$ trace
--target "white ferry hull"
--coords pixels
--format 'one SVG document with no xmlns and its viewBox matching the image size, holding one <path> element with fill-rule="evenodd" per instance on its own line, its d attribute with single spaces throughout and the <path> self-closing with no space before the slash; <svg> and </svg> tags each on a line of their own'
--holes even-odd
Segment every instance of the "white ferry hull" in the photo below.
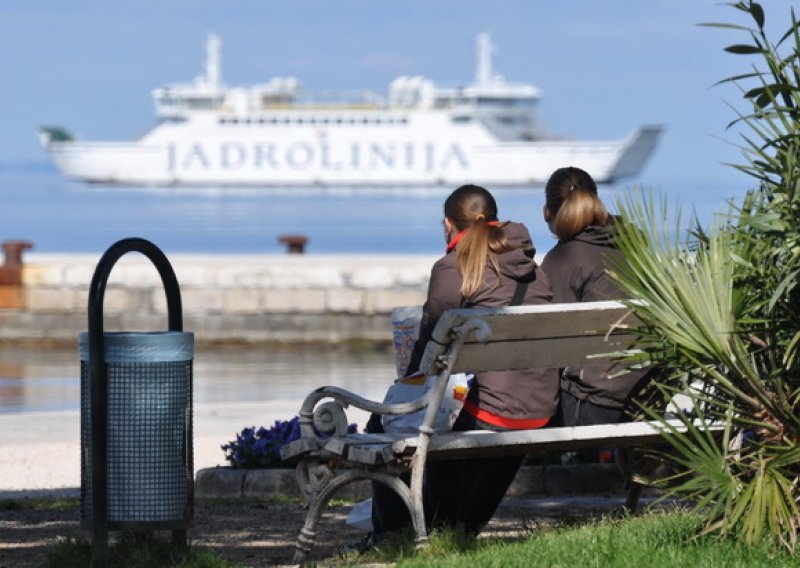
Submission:
<svg viewBox="0 0 800 568">
<path fill-rule="evenodd" d="M 637 174 L 654 149 L 660 133 L 660 127 L 643 127 L 625 140 L 606 142 L 549 141 L 507 143 L 457 138 L 424 141 L 380 136 L 379 141 L 369 142 L 367 137 L 331 137 L 323 134 L 287 139 L 283 136 L 254 136 L 231 139 L 158 136 L 158 140 L 123 143 L 83 142 L 73 141 L 51 142 L 45 147 L 49 156 L 64 175 L 73 179 L 100 184 L 151 185 L 275 186 L 294 185 L 452 185 L 464 183 L 480 183 L 488 185 L 527 185 L 545 182 L 554 169 L 567 165 L 577 166 L 591 172 L 597 181 L 606 183 Z"/>
</svg>

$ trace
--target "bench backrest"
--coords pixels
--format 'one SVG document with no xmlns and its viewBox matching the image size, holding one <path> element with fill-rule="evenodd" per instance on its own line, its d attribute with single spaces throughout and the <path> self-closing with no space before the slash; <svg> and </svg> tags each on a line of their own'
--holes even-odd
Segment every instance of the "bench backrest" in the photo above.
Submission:
<svg viewBox="0 0 800 568">
<path fill-rule="evenodd" d="M 452 372 L 472 372 L 549 367 L 580 366 L 587 363 L 587 357 L 612 353 L 624 348 L 631 342 L 631 327 L 638 325 L 639 321 L 624 304 L 616 301 L 595 302 L 490 308 L 450 309 L 439 319 L 419 368 L 428 375 L 437 374 L 446 366 L 449 357 Z M 453 354 L 454 346 L 460 343 L 463 337 L 463 341 Z"/>
</svg>

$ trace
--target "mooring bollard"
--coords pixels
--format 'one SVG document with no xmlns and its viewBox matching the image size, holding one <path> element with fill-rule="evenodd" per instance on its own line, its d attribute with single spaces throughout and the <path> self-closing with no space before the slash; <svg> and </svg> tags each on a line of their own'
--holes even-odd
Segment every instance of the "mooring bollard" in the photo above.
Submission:
<svg viewBox="0 0 800 568">
<path fill-rule="evenodd" d="M 22 284 L 22 255 L 23 251 L 33 247 L 32 243 L 25 241 L 4 241 L 2 245 L 4 256 L 4 262 L 0 269 L 0 285 L 13 286 L 18 286 Z"/>
<path fill-rule="evenodd" d="M 18 241 L 6 241 L 2 243 L 2 247 L 4 255 L 4 261 L 0 268 L 0 308 L 20 309 L 24 307 L 25 301 L 22 285 L 22 273 L 23 269 L 22 254 L 24 250 L 33 247 L 32 243 L 25 241 Z"/>
<path fill-rule="evenodd" d="M 288 254 L 303 254 L 306 245 L 308 241 L 307 237 L 300 235 L 283 235 L 278 238 L 279 242 L 286 245 Z"/>
<path fill-rule="evenodd" d="M 187 529 L 193 525 L 192 375 L 194 339 L 193 333 L 183 332 L 180 290 L 173 270 L 163 253 L 153 244 L 143 239 L 132 238 L 119 241 L 109 248 L 98 263 L 91 283 L 88 306 L 88 333 L 80 334 L 81 384 L 81 515 L 83 527 L 93 530 L 92 567 L 108 565 L 108 534 L 109 530 L 130 531 L 172 530 L 174 544 L 187 546 Z M 116 261 L 127 252 L 140 252 L 152 261 L 159 273 L 166 292 L 168 315 L 168 332 L 103 332 L 103 301 L 107 280 Z"/>
</svg>

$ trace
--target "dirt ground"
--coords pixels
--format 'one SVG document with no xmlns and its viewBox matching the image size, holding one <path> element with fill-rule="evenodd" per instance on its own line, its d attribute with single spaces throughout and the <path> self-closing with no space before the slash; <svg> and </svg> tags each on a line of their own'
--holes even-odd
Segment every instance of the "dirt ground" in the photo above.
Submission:
<svg viewBox="0 0 800 568">
<path fill-rule="evenodd" d="M 192 547 L 211 549 L 230 561 L 242 566 L 257 567 L 291 564 L 295 540 L 306 513 L 298 504 L 269 504 L 243 499 L 226 501 L 198 500 L 195 507 L 195 528 L 189 532 Z M 43 510 L 24 508 L 0 511 L 0 568 L 23 568 L 44 566 L 46 552 L 61 536 L 91 536 L 81 530 L 79 524 L 79 510 L 77 506 L 64 510 Z M 509 538 L 519 538 L 542 526 L 593 519 L 621 507 L 621 497 L 601 499 L 534 499 L 506 500 L 482 536 L 501 536 Z M 356 540 L 364 534 L 344 524 L 350 506 L 333 506 L 323 515 L 318 542 L 309 559 L 324 564 L 335 564 L 342 546 Z"/>
</svg>

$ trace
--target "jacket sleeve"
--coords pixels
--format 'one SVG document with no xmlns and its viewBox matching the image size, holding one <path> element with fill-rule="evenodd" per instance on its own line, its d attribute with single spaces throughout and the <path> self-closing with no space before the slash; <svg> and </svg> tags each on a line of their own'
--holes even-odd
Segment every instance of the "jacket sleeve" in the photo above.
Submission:
<svg viewBox="0 0 800 568">
<path fill-rule="evenodd" d="M 455 267 L 438 261 L 432 268 L 426 301 L 423 307 L 423 312 L 420 327 L 420 333 L 413 349 L 406 375 L 412 374 L 419 371 L 419 367 L 425 348 L 440 317 L 448 309 L 461 307 L 462 301 L 460 290 L 462 279 Z"/>
</svg>

